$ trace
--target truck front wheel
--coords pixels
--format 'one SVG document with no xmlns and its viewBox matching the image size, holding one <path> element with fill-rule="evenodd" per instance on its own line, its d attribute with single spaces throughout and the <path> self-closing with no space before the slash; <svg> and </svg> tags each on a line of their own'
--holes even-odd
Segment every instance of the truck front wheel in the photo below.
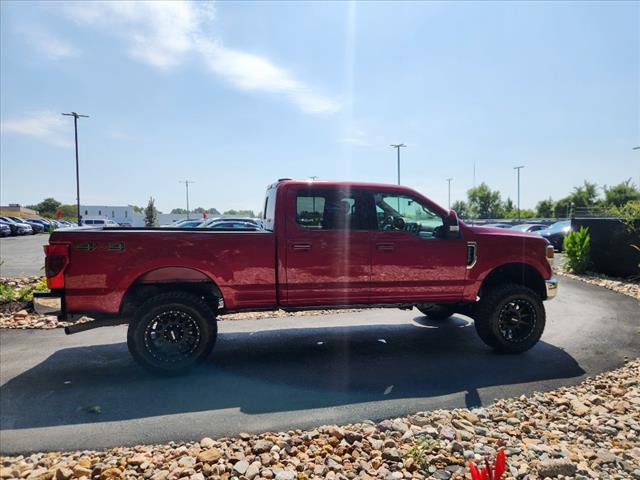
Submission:
<svg viewBox="0 0 640 480">
<path fill-rule="evenodd" d="M 516 284 L 503 284 L 495 287 L 484 295 L 476 305 L 474 313 L 474 320 L 477 333 L 484 342 L 498 352 L 507 353 L 521 353 L 530 349 L 538 342 L 544 330 L 546 317 L 544 307 L 540 298 L 534 291 L 524 286 Z"/>
<path fill-rule="evenodd" d="M 138 308 L 135 317 L 129 325 L 127 337 L 127 343 L 130 353 L 139 364 L 156 373 L 169 374 L 181 373 L 207 357 L 214 346 L 217 334 L 216 315 L 209 305 L 200 297 L 191 293 L 178 291 L 159 294 L 146 301 Z"/>
</svg>

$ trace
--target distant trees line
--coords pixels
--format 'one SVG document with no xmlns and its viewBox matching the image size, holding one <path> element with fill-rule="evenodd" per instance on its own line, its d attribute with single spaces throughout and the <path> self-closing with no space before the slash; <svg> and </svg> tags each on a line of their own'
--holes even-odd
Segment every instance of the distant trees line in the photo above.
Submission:
<svg viewBox="0 0 640 480">
<path fill-rule="evenodd" d="M 616 185 L 610 186 L 605 185 L 601 188 L 595 183 L 584 181 L 582 185 L 575 187 L 569 195 L 556 201 L 551 198 L 539 201 L 534 209 L 520 209 L 520 218 L 561 218 L 566 217 L 571 208 L 592 207 L 599 207 L 604 209 L 625 207 L 629 202 L 640 202 L 640 189 L 629 179 Z M 467 201 L 459 200 L 450 205 L 461 218 L 493 219 L 504 218 L 517 218 L 517 205 L 509 198 L 503 201 L 499 191 L 491 189 L 484 181 L 478 186 L 467 191 Z"/>
<path fill-rule="evenodd" d="M 49 197 L 37 204 L 26 206 L 29 208 L 38 211 L 41 216 L 49 218 L 54 218 L 58 210 L 62 211 L 63 218 L 75 219 L 77 215 L 77 205 L 65 204 L 53 198 Z M 231 209 L 223 212 L 224 215 L 228 215 L 252 217 L 258 216 L 251 210 L 239 210 Z M 203 215 L 206 212 L 209 216 L 222 215 L 216 208 L 210 208 L 206 209 L 201 206 L 190 211 L 190 213 Z M 145 215 L 146 208 L 134 205 L 128 205 L 137 213 Z M 181 208 L 173 208 L 170 213 L 173 214 L 186 214 L 188 210 Z M 162 212 L 153 207 L 156 214 L 161 214 Z"/>
</svg>

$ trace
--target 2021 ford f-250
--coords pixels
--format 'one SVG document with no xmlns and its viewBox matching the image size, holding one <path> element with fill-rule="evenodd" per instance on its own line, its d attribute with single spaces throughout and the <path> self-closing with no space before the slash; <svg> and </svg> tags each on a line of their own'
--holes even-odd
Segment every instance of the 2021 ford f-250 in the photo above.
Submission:
<svg viewBox="0 0 640 480">
<path fill-rule="evenodd" d="M 138 362 L 153 371 L 176 373 L 207 357 L 213 347 L 217 335 L 216 316 L 222 313 L 276 309 L 295 310 L 335 307 L 415 307 L 433 319 L 444 319 L 456 312 L 472 316 L 479 336 L 488 345 L 499 352 L 518 353 L 528 350 L 540 339 L 545 325 L 545 310 L 542 302 L 556 295 L 557 284 L 552 274 L 553 249 L 544 238 L 519 231 L 468 226 L 452 211 L 447 211 L 414 190 L 400 186 L 359 183 L 317 182 L 281 180 L 268 187 L 264 208 L 263 229 L 240 231 L 118 228 L 74 229 L 53 232 L 46 247 L 45 269 L 50 292 L 36 297 L 35 304 L 38 311 L 54 311 L 65 321 L 85 314 L 95 320 L 67 327 L 67 333 L 127 322 L 129 351 Z"/>
</svg>

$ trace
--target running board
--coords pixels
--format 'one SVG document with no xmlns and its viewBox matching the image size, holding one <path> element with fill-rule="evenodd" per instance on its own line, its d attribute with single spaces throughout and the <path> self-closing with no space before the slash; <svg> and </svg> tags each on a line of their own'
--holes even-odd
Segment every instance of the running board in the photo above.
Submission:
<svg viewBox="0 0 640 480">
<path fill-rule="evenodd" d="M 93 329 L 103 327 L 114 326 L 128 323 L 128 320 L 120 318 L 104 318 L 102 319 L 96 319 L 88 322 L 78 323 L 64 327 L 65 334 L 69 335 Z"/>
</svg>

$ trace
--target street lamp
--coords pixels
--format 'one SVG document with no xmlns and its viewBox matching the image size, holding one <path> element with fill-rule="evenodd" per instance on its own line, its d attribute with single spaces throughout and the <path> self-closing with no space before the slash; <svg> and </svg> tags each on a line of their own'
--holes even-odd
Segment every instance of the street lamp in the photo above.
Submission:
<svg viewBox="0 0 640 480">
<path fill-rule="evenodd" d="M 514 167 L 513 168 L 517 170 L 517 213 L 518 221 L 520 221 L 521 220 L 520 215 L 520 170 L 525 167 L 524 166 L 523 164 L 522 166 L 518 166 Z"/>
<path fill-rule="evenodd" d="M 179 183 L 184 183 L 186 188 L 186 195 L 187 215 L 187 219 L 188 221 L 190 219 L 189 214 L 189 184 L 195 183 L 195 181 L 185 180 L 183 181 L 179 181 Z"/>
<path fill-rule="evenodd" d="M 451 207 L 451 181 L 454 179 L 452 178 L 447 178 L 446 180 L 448 183 L 448 208 L 450 211 Z"/>
<path fill-rule="evenodd" d="M 396 149 L 397 151 L 397 182 L 399 186 L 400 184 L 400 148 L 404 148 L 407 146 L 404 144 L 390 144 L 391 147 Z"/>
<path fill-rule="evenodd" d="M 78 226 L 81 226 L 80 201 L 79 184 L 79 166 L 78 143 L 78 131 L 77 124 L 78 118 L 89 118 L 89 116 L 76 113 L 75 111 L 70 113 L 62 113 L 62 115 L 67 116 L 74 116 L 75 145 L 76 170 L 77 202 L 77 218 Z"/>
</svg>

